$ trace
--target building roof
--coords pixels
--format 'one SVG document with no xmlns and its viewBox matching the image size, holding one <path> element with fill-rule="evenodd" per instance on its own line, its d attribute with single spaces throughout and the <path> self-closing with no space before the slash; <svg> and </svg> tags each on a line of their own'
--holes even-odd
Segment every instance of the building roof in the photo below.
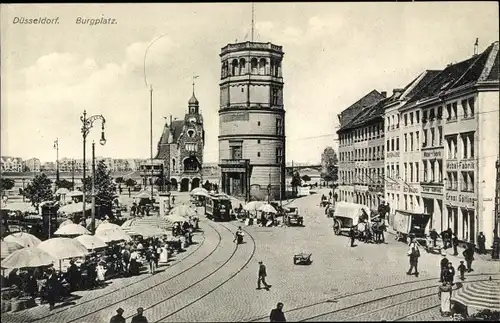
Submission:
<svg viewBox="0 0 500 323">
<path fill-rule="evenodd" d="M 359 114 L 348 124 L 346 128 L 352 128 L 361 126 L 377 118 L 383 117 L 385 110 L 385 105 L 390 102 L 391 98 L 385 98 L 365 109 Z"/>
<path fill-rule="evenodd" d="M 196 97 L 195 96 L 194 91 L 192 95 L 192 96 L 188 102 L 188 104 L 189 106 L 194 105 L 198 105 L 199 103 Z"/>
<path fill-rule="evenodd" d="M 440 70 L 426 70 L 405 87 L 403 94 L 405 99 L 410 99 L 422 89 L 431 81 L 442 71 Z"/>
<path fill-rule="evenodd" d="M 419 89 L 409 101 L 411 102 L 441 95 L 452 90 L 468 86 L 472 86 L 481 81 L 498 81 L 498 42 L 495 42 L 481 53 L 461 62 L 448 65 L 445 69 L 440 72 L 426 85 Z M 489 78 L 491 74 L 492 79 Z M 497 72 L 494 71 L 496 68 Z"/>
<path fill-rule="evenodd" d="M 350 106 L 341 113 L 342 117 L 341 123 L 342 125 L 337 132 L 341 132 L 342 131 L 351 128 L 358 120 L 362 115 L 366 115 L 367 109 L 370 108 L 379 102 L 385 99 L 383 95 L 376 90 L 373 90 L 367 94 L 359 100 Z M 344 115 L 347 112 L 352 112 L 351 116 L 348 114 Z"/>
<path fill-rule="evenodd" d="M 184 125 L 184 120 L 173 120 L 169 127 L 166 123 L 164 129 L 159 141 L 158 146 L 158 150 L 157 154 L 155 158 L 158 159 L 164 159 L 168 157 L 168 149 L 167 145 L 169 144 L 168 140 L 171 133 L 173 138 L 173 143 L 176 143 L 182 133 Z"/>
</svg>

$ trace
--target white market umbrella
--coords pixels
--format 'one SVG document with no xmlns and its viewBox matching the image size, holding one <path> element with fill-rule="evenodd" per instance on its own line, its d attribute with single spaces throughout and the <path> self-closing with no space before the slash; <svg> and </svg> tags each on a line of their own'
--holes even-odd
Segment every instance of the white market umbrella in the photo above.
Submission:
<svg viewBox="0 0 500 323">
<path fill-rule="evenodd" d="M 78 224 L 71 223 L 64 226 L 60 226 L 57 231 L 54 232 L 55 235 L 66 236 L 71 236 L 89 234 L 91 233 L 84 227 Z"/>
<path fill-rule="evenodd" d="M 11 254 L 1 261 L 1 268 L 31 268 L 50 265 L 56 263 L 57 259 L 45 251 L 37 247 L 28 247 L 16 251 Z"/>
<path fill-rule="evenodd" d="M 207 192 L 199 191 L 201 192 L 196 192 L 190 194 L 193 196 L 197 196 L 210 197 L 210 196 Z"/>
<path fill-rule="evenodd" d="M 466 306 L 478 309 L 488 309 L 498 311 L 500 311 L 500 282 L 491 280 L 491 276 L 489 281 L 481 281 L 464 284 L 464 286 L 456 291 L 456 293 L 452 296 L 452 300 L 461 303 Z"/>
<path fill-rule="evenodd" d="M 243 209 L 247 211 L 256 211 L 262 206 L 266 204 L 265 202 L 259 201 L 252 201 L 243 206 Z"/>
<path fill-rule="evenodd" d="M 167 218 L 171 215 L 176 215 L 184 218 L 192 216 L 196 216 L 196 211 L 192 208 L 186 205 L 181 205 L 174 207 L 170 212 L 170 213 L 167 217 Z"/>
<path fill-rule="evenodd" d="M 265 204 L 260 207 L 259 207 L 258 211 L 269 213 L 271 213 L 276 214 L 277 212 L 275 208 L 271 205 L 269 204 Z"/>
<path fill-rule="evenodd" d="M 64 221 L 59 225 L 59 228 L 63 227 L 67 225 L 74 224 L 73 221 L 72 221 L 68 219 Z"/>
<path fill-rule="evenodd" d="M 85 246 L 87 250 L 100 249 L 107 247 L 107 245 L 102 239 L 97 236 L 87 235 L 81 235 L 73 239 L 76 240 L 80 243 Z"/>
<path fill-rule="evenodd" d="M 83 202 L 77 202 L 79 203 L 75 203 L 67 204 L 59 208 L 58 212 L 60 213 L 71 214 L 76 213 L 83 212 Z M 85 211 L 86 209 L 86 211 L 91 209 L 92 206 L 91 203 L 86 203 Z"/>
<path fill-rule="evenodd" d="M 76 240 L 68 238 L 61 238 L 59 237 L 46 240 L 39 244 L 37 247 L 45 251 L 54 257 L 59 260 L 71 258 L 78 258 L 83 257 L 88 254 L 87 248 L 82 244 Z"/>
<path fill-rule="evenodd" d="M 115 224 L 107 222 L 103 222 L 98 225 L 96 229 L 96 232 L 105 230 L 116 229 L 122 229 L 116 224 Z"/>
<path fill-rule="evenodd" d="M 11 203 L 7 203 L 2 206 L 2 209 L 13 211 L 18 211 L 22 212 L 35 213 L 37 212 L 36 208 L 30 203 L 24 202 L 15 202 Z"/>
<path fill-rule="evenodd" d="M 0 248 L 0 258 L 3 259 L 8 256 L 14 252 L 23 248 L 24 247 L 20 244 L 16 242 L 1 241 Z"/>
<path fill-rule="evenodd" d="M 11 234 L 4 238 L 5 243 L 6 242 L 14 242 L 19 244 L 23 246 L 24 247 L 34 247 L 40 244 L 42 241 L 35 236 L 31 234 L 23 232 L 17 232 L 12 234 Z"/>
<path fill-rule="evenodd" d="M 137 225 L 133 226 L 129 226 L 122 229 L 129 235 L 134 236 L 153 237 L 155 237 L 162 236 L 167 234 L 165 230 L 151 226 L 147 225 Z"/>
<path fill-rule="evenodd" d="M 66 195 L 71 192 L 66 188 L 60 188 L 56 190 L 55 195 Z"/>
<path fill-rule="evenodd" d="M 209 195 L 207 194 L 209 194 L 207 190 L 201 187 L 198 187 L 194 189 L 189 193 L 192 195 L 198 194 L 201 193 Z"/>
<path fill-rule="evenodd" d="M 130 241 L 131 239 L 129 235 L 121 229 L 119 228 L 117 229 L 108 229 L 104 230 L 96 231 L 95 236 L 97 236 L 105 242 L 107 243 L 115 241 Z"/>
<path fill-rule="evenodd" d="M 71 191 L 66 194 L 67 197 L 74 197 L 83 196 L 83 192 L 82 191 L 74 190 L 75 191 Z"/>
</svg>

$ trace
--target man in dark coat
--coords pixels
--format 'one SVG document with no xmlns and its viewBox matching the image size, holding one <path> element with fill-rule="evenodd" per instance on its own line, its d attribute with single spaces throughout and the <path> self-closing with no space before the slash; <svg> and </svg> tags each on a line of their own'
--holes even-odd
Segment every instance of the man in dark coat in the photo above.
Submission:
<svg viewBox="0 0 500 323">
<path fill-rule="evenodd" d="M 433 247 L 436 247 L 437 244 L 436 243 L 438 236 L 438 234 L 435 229 L 432 229 L 430 233 L 430 238 L 432 239 L 433 243 Z"/>
<path fill-rule="evenodd" d="M 474 244 L 469 244 L 467 248 L 463 253 L 467 266 L 467 270 L 468 272 L 472 272 L 473 271 L 472 267 L 472 263 L 474 259 Z"/>
<path fill-rule="evenodd" d="M 452 242 L 453 232 L 450 227 L 449 229 L 448 227 L 447 231 L 448 243 L 448 248 L 451 248 L 452 246 Z"/>
<path fill-rule="evenodd" d="M 485 243 L 486 239 L 483 233 L 484 232 L 480 232 L 478 238 L 478 246 L 479 250 L 478 253 L 481 254 L 486 254 L 486 252 Z"/>
<path fill-rule="evenodd" d="M 453 251 L 454 251 L 453 255 L 456 256 L 458 255 L 457 246 L 458 248 L 459 241 L 456 233 L 454 233 L 452 239 Z"/>
<path fill-rule="evenodd" d="M 258 283 L 257 289 L 261 289 L 261 282 L 263 283 L 266 289 L 267 289 L 272 286 L 270 285 L 268 285 L 266 281 L 267 274 L 266 267 L 261 260 L 260 262 L 259 260 L 258 282 L 257 285 Z"/>
<path fill-rule="evenodd" d="M 121 308 L 116 309 L 117 315 L 113 316 L 110 320 L 110 323 L 125 323 L 126 321 L 124 317 L 123 316 L 124 310 Z"/>
<path fill-rule="evenodd" d="M 409 248 L 410 248 L 408 256 L 409 256 L 409 261 L 410 267 L 407 273 L 407 275 L 411 275 L 412 273 L 413 268 L 415 268 L 415 276 L 417 277 L 419 276 L 418 267 L 418 259 L 420 256 L 420 252 L 416 243 L 413 236 L 410 236 L 410 241 Z"/>
<path fill-rule="evenodd" d="M 75 291 L 79 289 L 80 284 L 81 280 L 81 276 L 79 268 L 75 264 L 74 260 L 70 260 L 70 266 L 68 269 L 71 291 Z"/>
<path fill-rule="evenodd" d="M 279 302 L 277 305 L 277 307 L 271 311 L 270 316 L 270 322 L 286 322 L 286 319 L 284 314 L 282 310 L 283 308 L 283 303 Z"/>
<path fill-rule="evenodd" d="M 148 321 L 146 317 L 143 314 L 144 309 L 141 307 L 140 306 L 137 310 L 137 314 L 132 318 L 131 323 L 148 323 Z"/>
<path fill-rule="evenodd" d="M 59 282 L 55 273 L 55 269 L 51 268 L 49 270 L 49 275 L 47 279 L 47 299 L 50 306 L 50 310 L 52 311 L 54 309 L 57 296 L 58 292 Z"/>
<path fill-rule="evenodd" d="M 455 270 L 451 262 L 449 262 L 444 272 L 444 281 L 452 285 L 453 285 L 455 273 Z"/>
<path fill-rule="evenodd" d="M 443 251 L 442 255 L 443 257 L 440 262 L 440 282 L 444 282 L 445 281 L 444 276 L 445 271 L 448 266 L 449 261 L 446 256 L 446 253 Z"/>
</svg>

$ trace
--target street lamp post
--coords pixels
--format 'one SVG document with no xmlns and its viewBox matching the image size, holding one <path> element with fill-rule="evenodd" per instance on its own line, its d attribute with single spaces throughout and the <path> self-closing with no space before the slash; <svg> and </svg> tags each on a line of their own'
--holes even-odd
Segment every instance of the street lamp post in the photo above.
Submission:
<svg viewBox="0 0 500 323">
<path fill-rule="evenodd" d="M 95 120 L 101 120 L 102 126 L 101 131 L 101 135 L 100 144 L 103 145 L 107 142 L 104 135 L 105 119 L 102 115 L 94 115 L 87 118 L 86 110 L 84 110 L 83 115 L 79 118 L 82 122 L 82 129 L 81 129 L 83 140 L 83 182 L 86 177 L 86 139 L 88 134 L 93 126 Z M 95 215 L 92 211 L 91 228 L 92 233 L 95 233 Z M 85 187 L 83 187 L 83 215 L 85 215 L 86 205 Z"/>
<path fill-rule="evenodd" d="M 23 190 L 23 195 L 22 193 L 23 198 L 23 202 L 25 202 L 25 179 L 23 176 L 22 180 Z"/>
</svg>

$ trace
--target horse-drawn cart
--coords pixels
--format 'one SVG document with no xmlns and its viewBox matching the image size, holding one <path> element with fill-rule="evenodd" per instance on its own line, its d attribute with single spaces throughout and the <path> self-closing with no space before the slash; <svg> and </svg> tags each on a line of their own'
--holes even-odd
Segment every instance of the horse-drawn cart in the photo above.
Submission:
<svg viewBox="0 0 500 323">
<path fill-rule="evenodd" d="M 409 235 L 412 234 L 419 243 L 425 246 L 427 245 L 425 230 L 430 218 L 430 214 L 410 212 L 408 211 L 396 210 L 395 213 L 393 227 L 396 232 L 395 240 L 408 242 Z"/>
<path fill-rule="evenodd" d="M 333 216 L 333 230 L 336 235 L 340 235 L 343 233 L 348 233 L 351 227 L 355 227 L 357 231 L 358 224 L 364 224 L 365 222 L 369 223 L 371 221 L 370 216 L 371 211 L 367 206 L 360 204 L 351 203 L 345 202 L 337 202 L 335 206 L 335 210 Z"/>
<path fill-rule="evenodd" d="M 297 207 L 286 207 L 284 211 L 284 224 L 288 226 L 303 226 L 303 216 L 300 215 L 299 208 Z"/>
<path fill-rule="evenodd" d="M 312 253 L 302 253 L 294 255 L 293 261 L 294 265 L 299 265 L 297 264 L 304 265 L 308 265 L 312 263 L 311 257 L 312 255 Z"/>
</svg>

